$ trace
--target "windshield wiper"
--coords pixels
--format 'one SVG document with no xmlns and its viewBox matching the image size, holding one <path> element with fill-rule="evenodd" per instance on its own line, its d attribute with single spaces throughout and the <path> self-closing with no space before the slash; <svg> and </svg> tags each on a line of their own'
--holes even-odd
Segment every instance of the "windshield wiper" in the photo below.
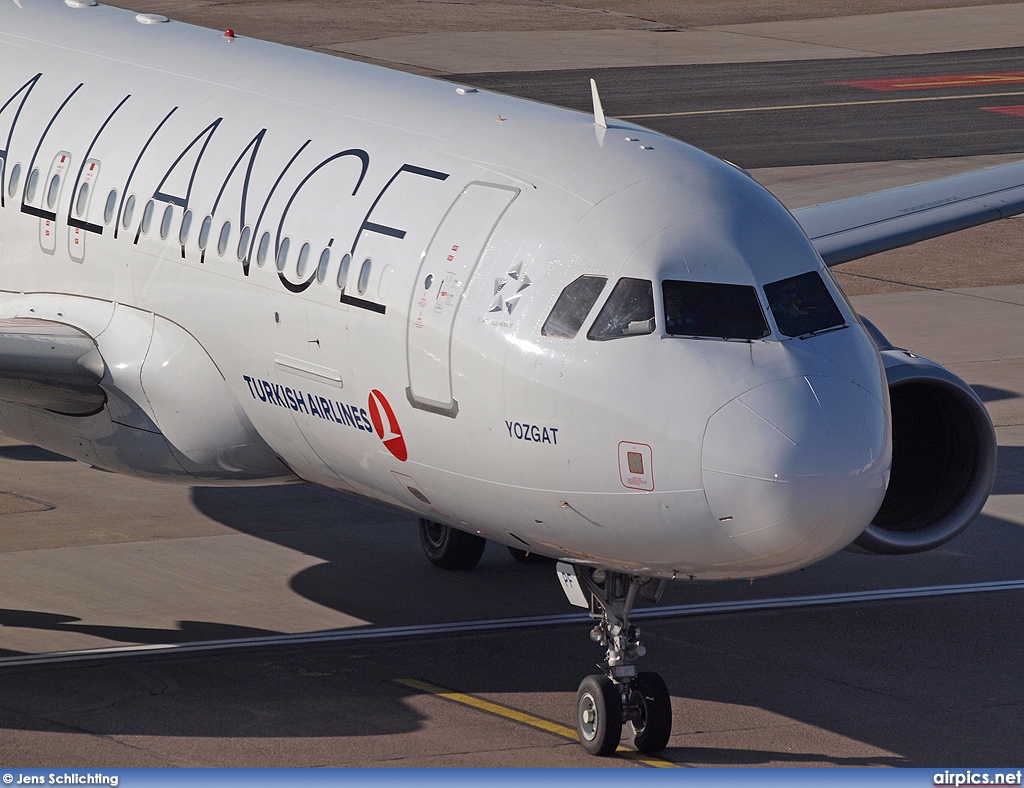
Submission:
<svg viewBox="0 0 1024 788">
<path fill-rule="evenodd" d="M 802 340 L 823 335 L 829 333 L 847 328 L 849 325 L 845 324 L 820 329 L 800 335 L 795 338 Z"/>
</svg>

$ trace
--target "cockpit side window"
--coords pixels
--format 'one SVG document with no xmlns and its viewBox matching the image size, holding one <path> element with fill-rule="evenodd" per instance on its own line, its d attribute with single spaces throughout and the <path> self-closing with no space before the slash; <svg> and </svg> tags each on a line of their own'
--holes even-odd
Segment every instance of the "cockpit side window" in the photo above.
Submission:
<svg viewBox="0 0 1024 788">
<path fill-rule="evenodd" d="M 647 280 L 628 278 L 620 278 L 587 335 L 590 340 L 602 341 L 623 337 L 651 334 L 656 325 L 653 295 L 653 284 Z"/>
<path fill-rule="evenodd" d="M 753 286 L 670 280 L 664 280 L 662 284 L 667 333 L 671 335 L 718 339 L 753 340 L 768 336 L 770 332 L 755 290 Z"/>
<path fill-rule="evenodd" d="M 572 282 L 563 289 L 542 328 L 541 335 L 546 336 L 570 339 L 575 337 L 589 314 L 605 286 L 608 278 L 602 276 L 582 275 Z"/>
<path fill-rule="evenodd" d="M 810 272 L 765 285 L 764 289 L 773 315 L 781 333 L 790 337 L 805 336 L 845 326 L 845 321 L 817 271 Z"/>
</svg>

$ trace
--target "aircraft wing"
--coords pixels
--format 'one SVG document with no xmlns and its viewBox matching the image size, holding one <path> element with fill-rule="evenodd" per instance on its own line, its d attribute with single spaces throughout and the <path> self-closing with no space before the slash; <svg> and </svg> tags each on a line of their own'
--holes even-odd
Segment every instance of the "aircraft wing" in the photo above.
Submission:
<svg viewBox="0 0 1024 788">
<path fill-rule="evenodd" d="M 38 407 L 68 415 L 88 415 L 101 409 L 106 401 L 106 394 L 99 385 L 104 373 L 104 363 L 93 339 L 76 328 L 52 321 L 26 318 L 0 319 L 0 400 Z"/>
<path fill-rule="evenodd" d="M 830 266 L 1024 212 L 1024 161 L 1001 166 L 797 209 L 793 213 L 826 263 Z"/>
</svg>

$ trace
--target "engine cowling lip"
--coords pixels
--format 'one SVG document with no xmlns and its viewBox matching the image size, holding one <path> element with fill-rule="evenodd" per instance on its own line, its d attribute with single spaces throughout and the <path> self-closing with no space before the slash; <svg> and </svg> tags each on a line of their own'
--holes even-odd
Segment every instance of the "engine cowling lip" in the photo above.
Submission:
<svg viewBox="0 0 1024 788">
<path fill-rule="evenodd" d="M 890 346 L 881 352 L 890 391 L 912 383 L 926 383 L 940 389 L 960 404 L 969 415 L 977 444 L 978 461 L 974 469 L 967 493 L 941 518 L 925 527 L 909 531 L 894 531 L 871 524 L 851 546 L 877 554 L 908 554 L 932 549 L 950 541 L 965 529 L 982 510 L 991 492 L 995 477 L 997 446 L 993 425 L 983 402 L 967 384 L 944 367 L 929 359 Z"/>
</svg>

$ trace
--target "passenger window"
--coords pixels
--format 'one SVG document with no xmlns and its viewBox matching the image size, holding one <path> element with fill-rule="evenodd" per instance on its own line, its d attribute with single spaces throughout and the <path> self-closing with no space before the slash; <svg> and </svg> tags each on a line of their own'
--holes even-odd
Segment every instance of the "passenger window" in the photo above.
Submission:
<svg viewBox="0 0 1024 788">
<path fill-rule="evenodd" d="M 179 233 L 179 242 L 181 246 L 185 245 L 189 237 L 191 225 L 193 217 L 192 211 L 186 211 L 183 217 Z"/>
<path fill-rule="evenodd" d="M 212 227 L 212 215 L 207 215 L 202 222 L 198 239 L 198 247 L 203 253 L 207 249 L 209 241 L 209 237 Z"/>
<path fill-rule="evenodd" d="M 237 252 L 237 259 L 240 261 L 244 261 L 249 249 L 249 245 L 252 232 L 251 226 L 246 225 L 241 231 Z"/>
<path fill-rule="evenodd" d="M 8 186 L 8 195 L 13 199 L 17 193 L 20 181 L 21 167 L 20 163 L 16 163 L 11 171 L 10 180 Z"/>
<path fill-rule="evenodd" d="M 324 248 L 320 256 L 316 276 L 318 284 L 322 284 L 325 280 L 330 260 L 331 249 L 329 247 Z"/>
<path fill-rule="evenodd" d="M 124 229 L 128 229 L 132 222 L 134 210 L 136 202 L 136 198 L 134 193 L 127 198 L 122 219 L 122 224 Z"/>
<path fill-rule="evenodd" d="M 371 258 L 366 258 L 362 265 L 357 283 L 357 289 L 360 295 L 364 295 L 367 289 L 372 265 Z"/>
<path fill-rule="evenodd" d="M 563 289 L 542 328 L 541 335 L 570 339 L 575 337 L 583 324 L 606 285 L 607 277 L 588 275 L 582 275 L 572 282 Z"/>
<path fill-rule="evenodd" d="M 297 263 L 296 274 L 299 279 L 304 278 L 307 266 L 311 248 L 310 244 L 307 242 L 303 244 L 300 250 Z"/>
<path fill-rule="evenodd" d="M 753 286 L 666 280 L 662 284 L 667 334 L 673 335 L 704 338 L 750 340 L 762 338 L 771 334 Z"/>
<path fill-rule="evenodd" d="M 25 198 L 27 203 L 30 203 L 34 201 L 38 187 L 39 177 L 39 168 L 34 168 L 29 176 Z"/>
<path fill-rule="evenodd" d="M 588 339 L 602 341 L 629 336 L 652 334 L 656 326 L 652 283 L 646 279 L 622 278 L 616 284 L 612 292 L 587 335 Z"/>
<path fill-rule="evenodd" d="M 113 219 L 116 210 L 117 194 L 117 190 L 111 190 L 106 201 L 104 211 L 104 223 L 109 225 Z"/>
<path fill-rule="evenodd" d="M 218 255 L 222 257 L 224 256 L 228 247 L 228 243 L 230 236 L 231 226 L 230 221 L 225 221 L 221 230 L 218 243 Z"/>
<path fill-rule="evenodd" d="M 773 315 L 781 333 L 791 337 L 802 337 L 845 326 L 845 321 L 817 271 L 807 273 L 766 285 L 764 289 Z"/>
<path fill-rule="evenodd" d="M 351 262 L 351 255 L 347 252 L 343 257 L 340 264 L 337 279 L 337 287 L 343 292 L 345 291 L 347 283 L 348 274 Z"/>
<path fill-rule="evenodd" d="M 282 241 L 279 249 L 276 262 L 278 271 L 283 273 L 286 265 L 290 244 L 290 239 L 286 236 Z"/>
<path fill-rule="evenodd" d="M 53 209 L 59 192 L 60 180 L 60 175 L 58 174 L 52 177 L 48 189 L 46 198 L 47 208 L 49 209 Z"/>
<path fill-rule="evenodd" d="M 149 234 L 155 209 L 155 203 L 153 200 L 149 200 L 146 205 L 141 224 L 141 231 L 143 235 Z"/>
<path fill-rule="evenodd" d="M 160 231 L 160 236 L 162 240 L 166 240 L 169 235 L 172 221 L 173 219 L 173 205 L 167 205 L 164 212 L 161 222 Z"/>
<path fill-rule="evenodd" d="M 269 252 L 270 240 L 270 232 L 265 232 L 261 238 L 257 254 L 257 264 L 262 267 L 265 263 Z"/>
<path fill-rule="evenodd" d="M 88 204 L 89 182 L 86 182 L 81 185 L 75 209 L 76 216 L 80 218 L 84 215 L 86 207 Z"/>
</svg>

